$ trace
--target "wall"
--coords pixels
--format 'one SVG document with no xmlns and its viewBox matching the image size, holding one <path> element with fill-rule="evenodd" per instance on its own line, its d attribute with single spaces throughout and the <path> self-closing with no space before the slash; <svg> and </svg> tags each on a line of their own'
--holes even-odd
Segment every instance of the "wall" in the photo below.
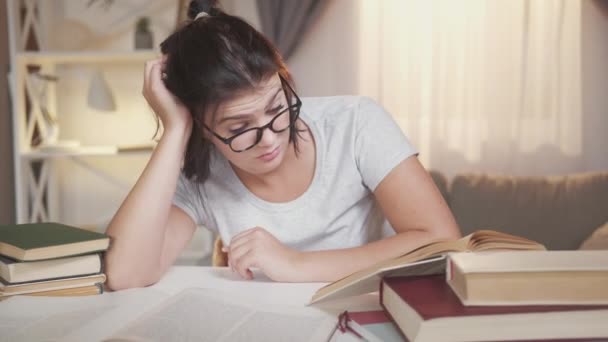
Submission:
<svg viewBox="0 0 608 342">
<path fill-rule="evenodd" d="M 287 62 L 288 66 L 294 77 L 300 96 L 320 96 L 357 93 L 359 80 L 357 71 L 358 59 L 358 28 L 359 0 L 332 0 L 327 2 L 326 6 L 317 21 L 306 34 L 294 54 Z M 255 27 L 260 30 L 259 18 L 254 1 L 247 1 L 232 0 L 223 2 L 225 10 L 242 17 Z"/>
<path fill-rule="evenodd" d="M 583 110 L 584 114 L 583 129 L 583 152 L 586 170 L 608 170 L 608 49 L 608 1 L 602 0 L 584 0 L 582 8 L 582 38 Z"/>
<path fill-rule="evenodd" d="M 369 88 L 359 71 L 366 65 L 359 65 L 360 56 L 368 49 L 374 47 L 374 37 L 361 37 L 361 45 L 357 41 L 361 25 L 366 23 L 360 17 L 367 14 L 361 12 L 370 6 L 365 6 L 364 0 L 334 0 L 329 2 L 328 6 L 316 25 L 307 33 L 298 49 L 288 63 L 297 83 L 299 92 L 306 96 L 336 95 L 346 93 L 368 95 L 365 90 Z M 577 157 L 576 166 L 569 165 L 572 170 L 584 171 L 608 170 L 608 104 L 608 97 L 605 93 L 608 88 L 608 10 L 608 0 L 582 0 L 582 47 L 582 66 L 583 138 L 581 155 Z M 231 10 L 233 14 L 242 16 L 259 29 L 259 19 L 253 2 L 232 0 L 225 1 L 227 10 Z"/>
<path fill-rule="evenodd" d="M 13 178 L 14 173 L 13 162 L 12 123 L 10 112 L 10 104 L 8 96 L 8 81 L 6 76 L 9 68 L 8 32 L 6 12 L 6 7 L 3 1 L 0 5 L 0 76 L 0 110 L 0 224 L 14 223 L 15 217 L 14 183 Z"/>
</svg>

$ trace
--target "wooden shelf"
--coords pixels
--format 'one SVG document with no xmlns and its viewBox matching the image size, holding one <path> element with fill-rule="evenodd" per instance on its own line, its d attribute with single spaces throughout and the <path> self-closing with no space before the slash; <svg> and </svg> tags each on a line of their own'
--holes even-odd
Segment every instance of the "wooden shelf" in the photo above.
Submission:
<svg viewBox="0 0 608 342">
<path fill-rule="evenodd" d="M 84 146 L 68 150 L 58 150 L 56 151 L 40 150 L 33 149 L 27 152 L 22 153 L 21 157 L 27 160 L 36 160 L 54 158 L 84 157 L 105 156 L 130 155 L 149 155 L 152 151 L 152 149 L 124 150 L 120 150 L 118 146 L 106 145 L 108 146 Z"/>
<path fill-rule="evenodd" d="M 90 63 L 126 63 L 143 62 L 160 57 L 160 52 L 155 50 L 142 50 L 140 51 L 68 51 L 45 52 L 21 52 L 16 54 L 17 60 L 27 65 L 46 64 Z"/>
</svg>

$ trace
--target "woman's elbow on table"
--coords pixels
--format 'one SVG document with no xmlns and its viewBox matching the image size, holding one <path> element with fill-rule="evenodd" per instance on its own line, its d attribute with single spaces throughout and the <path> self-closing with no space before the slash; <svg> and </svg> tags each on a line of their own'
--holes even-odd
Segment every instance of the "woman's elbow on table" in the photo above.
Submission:
<svg viewBox="0 0 608 342">
<path fill-rule="evenodd" d="M 157 282 L 161 277 L 160 266 L 157 271 L 144 270 L 140 267 L 133 267 L 133 265 L 129 265 L 119 260 L 113 260 L 106 255 L 105 260 L 106 286 L 110 289 L 116 291 L 125 289 L 143 287 L 151 285 Z"/>
</svg>

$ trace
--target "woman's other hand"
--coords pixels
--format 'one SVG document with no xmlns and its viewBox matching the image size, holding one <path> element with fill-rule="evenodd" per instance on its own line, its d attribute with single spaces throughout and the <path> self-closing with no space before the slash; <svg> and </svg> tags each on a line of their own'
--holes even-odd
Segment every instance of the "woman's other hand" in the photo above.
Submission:
<svg viewBox="0 0 608 342">
<path fill-rule="evenodd" d="M 190 112 L 166 87 L 163 78 L 163 72 L 166 59 L 166 55 L 160 58 L 146 62 L 145 67 L 142 94 L 152 109 L 160 119 L 163 125 L 165 132 L 176 130 L 190 134 L 192 126 L 192 116 Z"/>
<path fill-rule="evenodd" d="M 253 275 L 250 268 L 258 268 L 267 276 L 274 281 L 287 282 L 291 282 L 296 281 L 295 275 L 296 273 L 295 264 L 300 252 L 287 247 L 266 230 L 260 227 L 255 227 L 242 232 L 232 238 L 230 245 L 223 248 L 223 251 L 228 253 L 229 266 L 242 277 L 246 279 L 252 279 Z"/>
</svg>

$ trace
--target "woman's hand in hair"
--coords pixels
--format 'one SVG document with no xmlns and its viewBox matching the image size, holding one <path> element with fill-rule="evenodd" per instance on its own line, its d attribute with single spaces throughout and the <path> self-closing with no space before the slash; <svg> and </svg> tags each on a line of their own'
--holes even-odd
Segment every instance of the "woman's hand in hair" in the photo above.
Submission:
<svg viewBox="0 0 608 342">
<path fill-rule="evenodd" d="M 289 282 L 297 281 L 297 271 L 294 266 L 300 254 L 301 253 L 282 244 L 278 239 L 261 227 L 257 227 L 241 232 L 232 238 L 229 246 L 224 246 L 223 251 L 228 253 L 229 266 L 242 277 L 246 279 L 253 279 L 252 268 L 258 268 L 267 276 L 274 281 Z"/>
<path fill-rule="evenodd" d="M 144 80 L 142 94 L 152 109 L 162 122 L 165 132 L 176 130 L 189 136 L 191 134 L 192 122 L 192 116 L 190 112 L 166 87 L 163 80 L 163 71 L 166 58 L 164 57 L 146 62 L 144 74 Z"/>
</svg>

